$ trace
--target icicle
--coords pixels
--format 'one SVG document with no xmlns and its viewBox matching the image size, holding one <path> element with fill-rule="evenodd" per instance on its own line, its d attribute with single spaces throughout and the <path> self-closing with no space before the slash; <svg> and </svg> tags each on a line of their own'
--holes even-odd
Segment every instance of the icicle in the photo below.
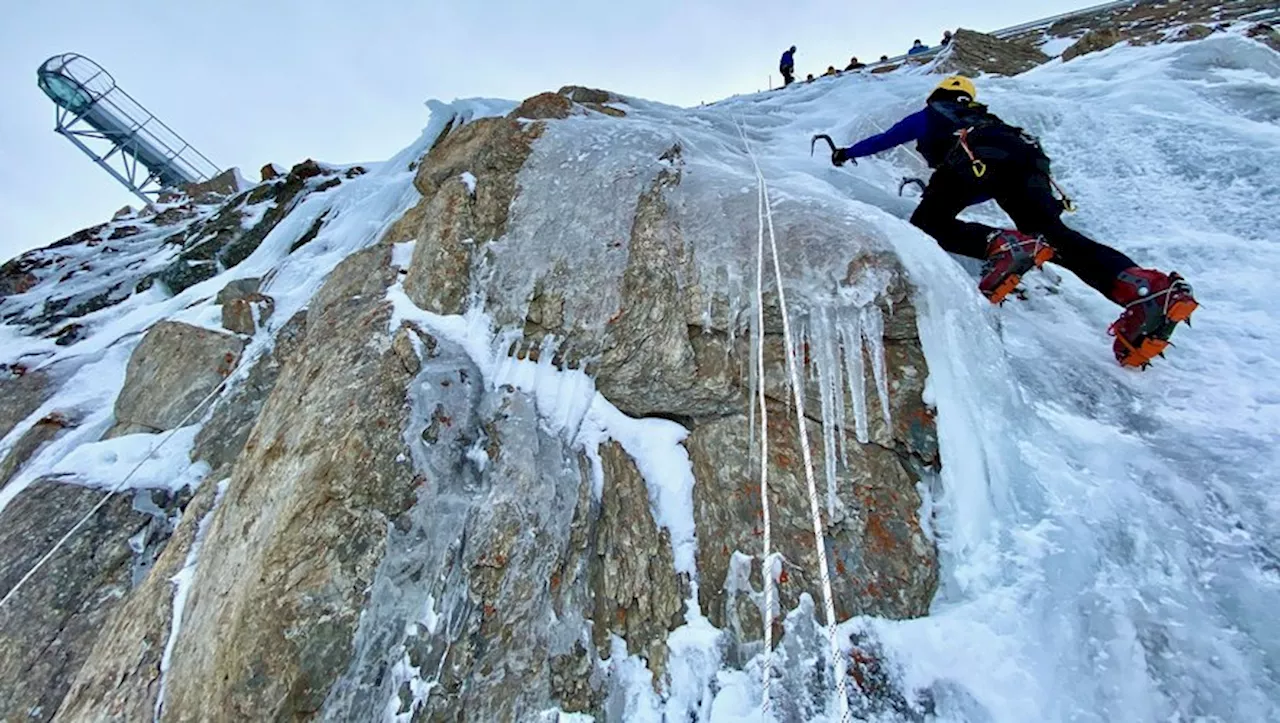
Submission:
<svg viewBox="0 0 1280 723">
<path fill-rule="evenodd" d="M 810 354 L 809 365 L 816 376 L 819 385 L 825 472 L 827 479 L 827 497 L 828 515 L 835 516 L 837 482 L 836 478 L 837 462 L 836 436 L 839 431 L 840 421 L 837 417 L 837 400 L 843 400 L 843 386 L 839 362 L 839 351 L 829 308 L 816 309 L 811 315 L 806 335 Z"/>
<path fill-rule="evenodd" d="M 871 361 L 883 418 L 886 425 L 891 425 L 890 403 L 885 362 L 883 338 L 884 330 L 884 323 L 881 310 L 876 304 L 865 306 L 862 312 L 862 332 Z"/>
<path fill-rule="evenodd" d="M 865 390 L 865 367 L 862 350 L 862 327 L 859 315 L 850 314 L 840 329 L 844 355 L 845 368 L 851 401 L 853 406 L 855 435 L 858 441 L 865 444 L 869 441 L 868 419 Z"/>
</svg>

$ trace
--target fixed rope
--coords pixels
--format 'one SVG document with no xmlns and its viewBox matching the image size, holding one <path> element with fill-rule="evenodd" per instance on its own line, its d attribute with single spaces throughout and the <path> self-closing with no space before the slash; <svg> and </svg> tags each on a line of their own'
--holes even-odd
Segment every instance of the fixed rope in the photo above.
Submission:
<svg viewBox="0 0 1280 723">
<path fill-rule="evenodd" d="M 771 555 L 771 513 L 768 492 L 768 415 L 765 388 L 764 365 L 764 322 L 763 299 L 764 253 L 764 213 L 765 199 L 763 186 L 758 183 L 758 232 L 755 300 L 756 312 L 756 332 L 753 345 L 756 369 L 756 381 L 760 420 L 760 490 L 762 509 L 763 541 L 762 573 L 764 608 L 763 622 L 764 656 L 762 668 L 762 717 L 767 717 L 770 709 L 770 690 L 772 675 L 772 639 L 774 582 Z M 747 140 L 744 131 L 740 128 L 745 144 Z"/>
<path fill-rule="evenodd" d="M 0 600 L 0 608 L 10 601 L 16 594 L 62 547 L 69 540 L 114 496 L 169 439 L 193 417 L 195 413 L 222 390 L 230 376 L 229 374 L 172 429 L 148 451 L 147 455 L 119 482 L 112 488 L 65 534 L 53 546 Z"/>
<path fill-rule="evenodd" d="M 815 478 L 813 460 L 804 408 L 804 395 L 796 359 L 785 296 L 767 183 L 745 132 L 745 124 L 740 123 L 739 129 L 756 174 L 759 192 L 761 197 L 775 275 L 775 281 L 782 324 L 786 363 L 795 406 L 810 507 L 816 550 L 822 582 L 823 601 L 834 672 L 841 723 L 848 723 L 851 719 L 845 678 L 847 669 L 838 641 L 832 587 L 825 547 L 825 535 Z M 757 305 L 762 307 L 763 296 L 757 298 Z"/>
</svg>

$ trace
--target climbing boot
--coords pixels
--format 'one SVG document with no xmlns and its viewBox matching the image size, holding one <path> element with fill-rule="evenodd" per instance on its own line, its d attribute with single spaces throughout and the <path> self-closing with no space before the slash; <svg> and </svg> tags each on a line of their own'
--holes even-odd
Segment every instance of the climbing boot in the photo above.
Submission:
<svg viewBox="0 0 1280 723">
<path fill-rule="evenodd" d="M 1055 254 L 1053 250 L 1041 236 L 1031 236 L 1012 230 L 997 230 L 988 237 L 988 244 L 979 287 L 982 292 L 992 303 L 999 304 L 1013 291 L 1025 273 L 1034 268 L 1039 268 Z"/>
<path fill-rule="evenodd" d="M 1192 287 L 1177 273 L 1165 274 L 1159 271 L 1133 267 L 1119 273 L 1110 298 L 1125 307 L 1118 320 L 1109 327 L 1108 333 L 1116 338 L 1112 348 L 1117 360 L 1124 366 L 1145 369 L 1155 356 L 1162 356 L 1172 334 L 1178 323 L 1185 321 L 1190 326 L 1190 315 L 1199 306 L 1192 294 Z"/>
</svg>

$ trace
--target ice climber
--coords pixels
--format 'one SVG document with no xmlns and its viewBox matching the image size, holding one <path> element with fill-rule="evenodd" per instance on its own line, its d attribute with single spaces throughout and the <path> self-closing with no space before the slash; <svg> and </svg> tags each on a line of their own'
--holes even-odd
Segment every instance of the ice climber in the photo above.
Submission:
<svg viewBox="0 0 1280 723">
<path fill-rule="evenodd" d="M 912 46 L 907 52 L 907 55 L 914 55 L 926 52 L 931 48 L 923 44 L 921 40 L 915 39 Z"/>
<path fill-rule="evenodd" d="M 1178 322 L 1187 321 L 1197 306 L 1190 285 L 1178 275 L 1140 267 L 1124 253 L 1097 242 L 1063 224 L 1060 215 L 1071 206 L 1068 199 L 1055 196 L 1049 160 L 1036 139 L 1019 128 L 1008 125 L 976 101 L 976 88 L 969 78 L 954 75 L 943 80 L 927 99 L 926 107 L 901 120 L 885 132 L 833 151 L 831 160 L 836 166 L 913 141 L 933 172 L 910 222 L 933 237 L 948 252 L 984 260 L 979 290 L 994 303 L 1001 303 L 1027 272 L 1052 259 L 1124 309 L 1108 330 L 1115 338 L 1113 348 L 1117 361 L 1126 366 L 1143 367 L 1164 350 Z M 1018 231 L 959 220 L 956 216 L 967 207 L 994 199 L 1012 220 Z"/>
<path fill-rule="evenodd" d="M 790 85 L 794 80 L 794 56 L 797 47 L 793 45 L 781 55 L 779 69 L 784 81 L 784 87 Z"/>
</svg>

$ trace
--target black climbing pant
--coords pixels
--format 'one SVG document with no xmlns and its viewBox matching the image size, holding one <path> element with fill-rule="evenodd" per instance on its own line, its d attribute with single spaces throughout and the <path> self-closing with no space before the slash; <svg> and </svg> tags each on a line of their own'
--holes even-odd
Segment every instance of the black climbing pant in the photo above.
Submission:
<svg viewBox="0 0 1280 723">
<path fill-rule="evenodd" d="M 793 68 L 789 67 L 781 67 L 780 71 L 783 77 L 784 83 L 784 88 L 794 82 Z"/>
<path fill-rule="evenodd" d="M 1042 235 L 1055 251 L 1054 262 L 1073 272 L 1086 283 L 1110 299 L 1118 272 L 1137 265 L 1127 255 L 1091 239 L 1065 225 L 1060 218 L 1064 208 L 1052 192 L 1048 175 L 1037 169 L 1023 164 L 1011 165 L 990 162 L 983 178 L 976 178 L 966 162 L 959 167 L 946 166 L 934 173 L 910 222 L 930 235 L 948 252 L 979 259 L 984 259 L 988 236 L 996 229 L 982 224 L 958 220 L 956 216 L 967 207 L 991 199 L 995 200 L 1012 220 L 1018 230 L 1029 235 Z"/>
</svg>

